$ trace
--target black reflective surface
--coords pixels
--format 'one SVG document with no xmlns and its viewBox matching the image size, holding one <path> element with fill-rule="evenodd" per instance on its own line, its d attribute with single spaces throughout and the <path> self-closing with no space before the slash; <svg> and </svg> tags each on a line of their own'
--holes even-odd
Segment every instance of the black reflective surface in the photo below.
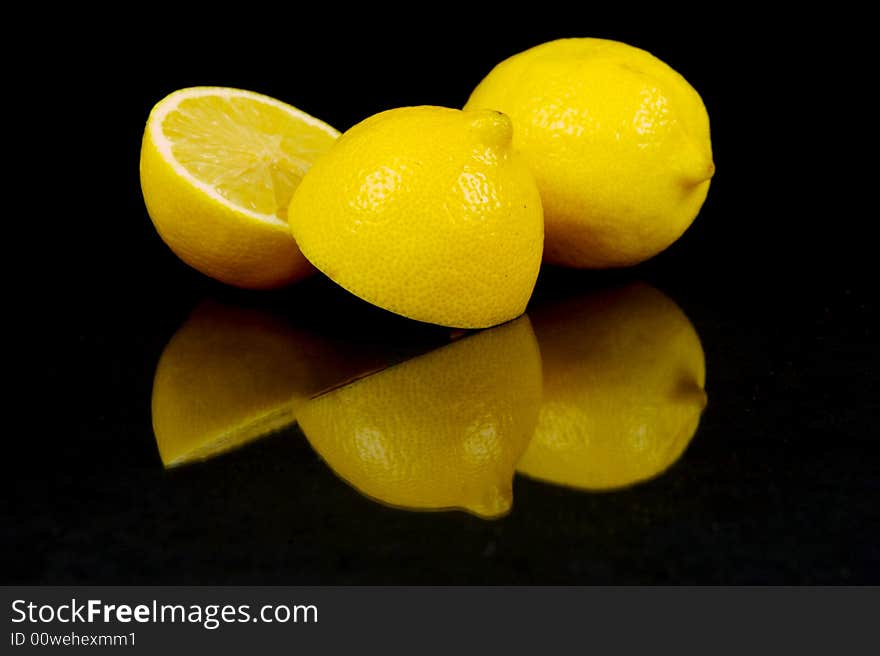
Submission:
<svg viewBox="0 0 880 656">
<path fill-rule="evenodd" d="M 96 118 L 82 105 L 70 110 L 94 131 L 88 145 L 94 172 L 79 169 L 63 195 L 68 214 L 51 229 L 44 277 L 28 276 L 24 347 L 14 346 L 32 379 L 22 378 L 11 412 L 26 419 L 8 433 L 4 470 L 11 492 L 2 519 L 3 583 L 241 583 L 880 583 L 876 291 L 863 250 L 860 219 L 839 197 L 826 203 L 819 193 L 830 176 L 805 166 L 796 149 L 805 120 L 790 117 L 782 101 L 798 83 L 778 74 L 784 48 L 754 32 L 746 61 L 727 59 L 735 44 L 709 32 L 620 28 L 618 22 L 573 29 L 563 23 L 490 40 L 460 37 L 454 55 L 439 59 L 449 35 L 355 41 L 350 56 L 298 68 L 298 77 L 267 54 L 314 62 L 314 42 L 247 55 L 226 53 L 210 62 L 196 49 L 151 58 L 132 56 L 130 76 L 119 80 L 103 66 L 105 48 L 83 48 L 83 65 L 60 66 L 56 76 L 70 80 L 79 71 L 78 94 L 115 91 L 111 115 Z M 663 474 L 633 487 L 596 493 L 553 485 L 516 474 L 512 482 L 512 509 L 500 519 L 488 520 L 460 511 L 413 512 L 376 503 L 336 476 L 295 424 L 206 462 L 164 469 L 152 427 L 151 404 L 156 366 L 171 337 L 205 301 L 263 312 L 345 343 L 357 370 L 356 354 L 366 354 L 365 369 L 406 360 L 458 337 L 446 329 L 416 325 L 371 308 L 318 278 L 286 291 L 252 294 L 226 288 L 186 268 L 157 238 L 143 208 L 136 177 L 140 130 L 152 103 L 174 88 L 195 84 L 226 84 L 271 93 L 344 128 L 380 109 L 411 103 L 459 104 L 492 64 L 526 46 L 572 32 L 624 39 L 653 51 L 684 73 L 704 97 L 712 122 L 717 172 L 701 215 L 682 239 L 666 252 L 634 270 L 600 273 L 544 269 L 529 311 L 530 318 L 554 303 L 637 281 L 658 288 L 688 316 L 705 354 L 707 404 L 687 449 Z M 406 51 L 409 68 L 389 66 L 387 76 L 369 77 L 371 65 Z M 116 53 L 140 52 L 141 42 L 118 40 Z M 88 202 L 100 189 L 101 203 Z"/>
<path fill-rule="evenodd" d="M 241 302 L 242 293 L 226 291 L 169 261 L 168 267 L 192 285 L 172 303 L 159 300 L 123 304 L 82 319 L 75 334 L 46 365 L 46 388 L 58 391 L 49 410 L 32 427 L 24 454 L 6 464 L 18 494 L 4 527 L 9 580 L 25 582 L 263 583 L 470 582 L 734 582 L 877 581 L 877 442 L 870 420 L 876 404 L 870 305 L 857 289 L 824 289 L 812 299 L 787 295 L 763 278 L 734 286 L 694 284 L 670 278 L 664 288 L 676 298 L 699 333 L 706 359 L 708 403 L 696 435 L 679 461 L 658 478 L 629 489 L 598 493 L 575 491 L 517 476 L 513 483 L 513 510 L 504 518 L 489 522 L 460 512 L 418 513 L 388 508 L 365 498 L 334 475 L 295 426 L 205 463 L 164 470 L 150 423 L 153 371 L 165 344 L 202 292 Z M 608 277 L 549 270 L 543 276 L 535 303 Z M 388 337 L 407 333 L 396 319 L 376 313 L 374 329 Z M 310 305 L 292 302 L 300 292 L 283 292 L 260 301 L 289 307 L 294 314 Z M 427 327 L 407 348 L 435 343 L 437 329 Z M 307 283 L 316 296 L 336 293 L 324 280 Z"/>
</svg>

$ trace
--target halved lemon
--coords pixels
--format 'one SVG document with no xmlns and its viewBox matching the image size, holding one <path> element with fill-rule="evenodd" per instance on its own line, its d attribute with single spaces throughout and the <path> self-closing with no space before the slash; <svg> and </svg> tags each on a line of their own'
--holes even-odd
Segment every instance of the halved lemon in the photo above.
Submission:
<svg viewBox="0 0 880 656">
<path fill-rule="evenodd" d="M 300 252 L 288 228 L 286 213 L 292 194 L 313 162 L 329 148 L 340 134 L 334 128 L 292 106 L 254 92 L 222 87 L 197 87 L 178 90 L 157 103 L 149 116 L 142 144 L 140 164 L 141 185 L 148 212 L 162 240 L 187 264 L 222 282 L 244 288 L 277 288 L 304 277 L 314 270 Z"/>
</svg>

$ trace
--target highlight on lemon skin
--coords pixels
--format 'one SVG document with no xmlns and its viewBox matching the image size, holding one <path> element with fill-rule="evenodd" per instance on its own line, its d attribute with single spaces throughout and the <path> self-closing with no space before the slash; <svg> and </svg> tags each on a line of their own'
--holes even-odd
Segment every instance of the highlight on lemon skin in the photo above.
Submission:
<svg viewBox="0 0 880 656">
<path fill-rule="evenodd" d="M 300 328 L 263 310 L 230 306 L 208 301 L 197 307 L 168 343 L 159 360 L 154 377 L 152 396 L 152 422 L 159 453 L 165 466 L 171 467 L 212 458 L 294 424 L 297 410 L 307 398 L 379 366 L 379 355 L 363 351 L 354 352 L 345 345 Z"/>
<path fill-rule="evenodd" d="M 508 117 L 496 111 L 467 112 L 441 107 L 422 106 L 393 109 L 370 117 L 347 131 L 307 174 L 293 196 L 288 213 L 290 228 L 305 257 L 337 284 L 370 303 L 412 319 L 457 328 L 484 328 L 508 321 L 523 313 L 537 278 L 543 243 L 543 223 L 540 197 L 532 175 L 511 146 L 514 130 Z"/>
<path fill-rule="evenodd" d="M 272 288 L 289 284 L 315 272 L 301 253 L 287 228 L 286 211 L 293 192 L 316 159 L 330 148 L 340 133 L 333 128 L 298 109 L 267 96 L 243 90 L 218 87 L 197 87 L 178 90 L 157 103 L 151 112 L 144 132 L 140 162 L 141 187 L 148 213 L 160 237 L 178 257 L 197 270 L 224 283 L 243 288 Z"/>
<path fill-rule="evenodd" d="M 339 477 L 363 494 L 386 505 L 413 510 L 460 509 L 487 519 L 504 515 L 511 509 L 513 472 L 535 429 L 541 397 L 541 357 L 527 316 L 509 323 L 459 339 L 448 345 L 312 399 L 299 408 L 298 423 L 314 449 Z"/>
<path fill-rule="evenodd" d="M 679 459 L 694 435 L 707 400 L 705 390 L 705 361 L 700 341 L 691 323 L 675 303 L 656 289 L 644 284 L 635 284 L 624 288 L 592 294 L 551 305 L 531 312 L 543 359 L 543 400 L 534 437 L 516 468 L 518 472 L 534 479 L 578 489 L 600 491 L 630 486 L 660 475 Z"/>
<path fill-rule="evenodd" d="M 708 113 L 697 91 L 675 70 L 648 52 L 620 42 L 593 38 L 572 38 L 543 43 L 500 62 L 474 90 L 464 108 L 469 109 L 492 108 L 506 113 L 514 123 L 513 145 L 528 164 L 540 189 L 545 221 L 545 260 L 559 265 L 584 268 L 603 268 L 629 266 L 653 257 L 677 240 L 691 224 L 705 201 L 714 171 Z"/>
</svg>

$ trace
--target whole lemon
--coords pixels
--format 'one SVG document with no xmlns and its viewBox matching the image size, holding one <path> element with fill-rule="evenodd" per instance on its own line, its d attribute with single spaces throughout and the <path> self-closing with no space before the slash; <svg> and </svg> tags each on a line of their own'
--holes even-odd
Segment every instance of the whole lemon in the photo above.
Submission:
<svg viewBox="0 0 880 656">
<path fill-rule="evenodd" d="M 706 197 L 714 170 L 708 116 L 700 96 L 680 74 L 646 51 L 619 42 L 592 38 L 555 40 L 524 51 L 498 64 L 472 93 L 465 109 L 492 108 L 506 113 L 514 123 L 514 148 L 527 160 L 540 188 L 545 218 L 545 260 L 571 267 L 600 268 L 632 265 L 656 255 L 678 239 L 695 218 Z"/>
<path fill-rule="evenodd" d="M 495 111 L 465 111 L 429 106 L 392 109 L 373 116 L 348 130 L 310 170 L 294 193 L 287 216 L 294 237 L 306 259 L 335 282 L 365 301 L 410 318 L 451 327 L 474 328 L 489 327 L 522 314 L 535 284 L 541 260 L 543 237 L 542 209 L 537 186 L 525 163 L 511 151 L 512 127 L 508 117 Z"/>
</svg>

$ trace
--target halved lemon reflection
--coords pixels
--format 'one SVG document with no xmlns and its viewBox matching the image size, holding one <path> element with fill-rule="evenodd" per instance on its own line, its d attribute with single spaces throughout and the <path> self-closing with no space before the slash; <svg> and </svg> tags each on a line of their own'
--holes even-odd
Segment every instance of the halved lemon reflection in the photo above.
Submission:
<svg viewBox="0 0 880 656">
<path fill-rule="evenodd" d="M 655 288 L 639 283 L 618 290 L 605 291 L 558 303 L 531 313 L 543 360 L 543 400 L 534 436 L 516 471 L 532 478 L 584 490 L 608 490 L 628 486 L 657 476 L 679 459 L 693 436 L 706 403 L 704 354 L 696 331 L 678 306 Z"/>
<path fill-rule="evenodd" d="M 309 397 L 352 377 L 378 368 L 381 362 L 376 354 L 362 350 L 358 352 L 309 331 L 299 329 L 265 311 L 224 305 L 209 301 L 200 305 L 174 335 L 163 351 L 155 372 L 152 396 L 152 423 L 161 459 L 166 467 L 211 458 L 292 424 L 297 410 Z"/>
<path fill-rule="evenodd" d="M 512 482 L 516 464 L 534 433 L 541 401 L 541 361 L 538 346 L 527 316 L 507 324 L 463 337 L 448 345 L 322 395 L 302 405 L 297 412 L 299 424 L 312 446 L 340 477 L 362 493 L 385 504 L 412 509 L 461 509 L 482 517 L 496 517 L 509 512 L 512 502 Z"/>
</svg>

